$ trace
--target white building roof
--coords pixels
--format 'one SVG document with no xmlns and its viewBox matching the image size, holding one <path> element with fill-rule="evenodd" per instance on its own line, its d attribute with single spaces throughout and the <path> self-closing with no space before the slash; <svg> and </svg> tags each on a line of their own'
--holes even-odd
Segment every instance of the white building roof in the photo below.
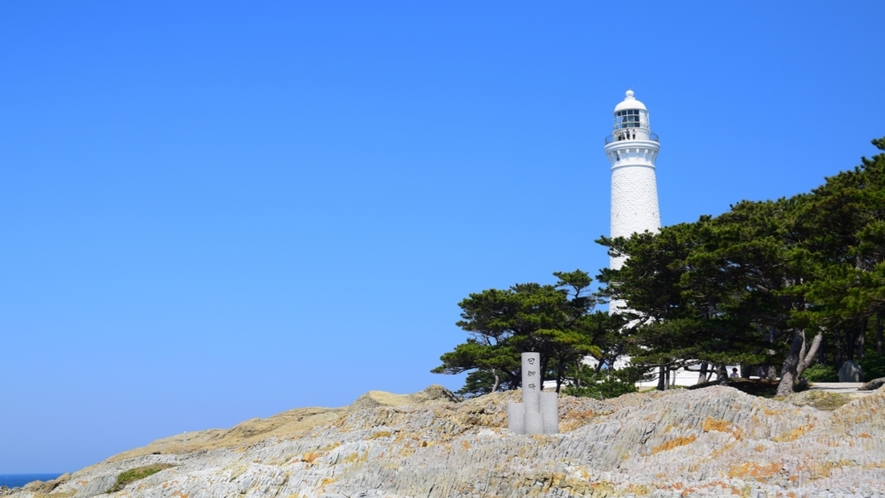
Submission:
<svg viewBox="0 0 885 498">
<path fill-rule="evenodd" d="M 626 98 L 615 107 L 615 112 L 628 109 L 636 109 L 647 110 L 646 106 L 641 102 L 634 98 L 634 93 L 631 89 L 626 92 Z"/>
</svg>

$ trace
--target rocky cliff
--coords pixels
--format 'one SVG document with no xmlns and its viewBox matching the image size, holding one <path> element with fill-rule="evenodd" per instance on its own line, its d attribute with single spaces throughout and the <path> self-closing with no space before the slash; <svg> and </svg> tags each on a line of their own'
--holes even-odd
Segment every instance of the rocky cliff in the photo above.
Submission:
<svg viewBox="0 0 885 498">
<path fill-rule="evenodd" d="M 307 408 L 288 411 L 271 418 L 251 420 L 230 429 L 191 434 L 186 448 L 179 437 L 158 441 L 53 481 L 6 493 L 16 497 L 84 497 L 100 495 L 113 489 L 121 472 L 143 468 L 163 469 L 110 494 L 119 497 L 393 497 L 652 496 L 656 497 L 721 496 L 885 496 L 885 392 L 880 390 L 831 411 L 751 396 L 728 387 L 633 394 L 606 401 L 566 397 L 560 400 L 561 434 L 541 436 L 514 435 L 506 429 L 506 401 L 517 400 L 517 392 L 497 393 L 457 404 L 445 389 L 435 386 L 411 396 L 370 391 L 346 409 Z"/>
</svg>

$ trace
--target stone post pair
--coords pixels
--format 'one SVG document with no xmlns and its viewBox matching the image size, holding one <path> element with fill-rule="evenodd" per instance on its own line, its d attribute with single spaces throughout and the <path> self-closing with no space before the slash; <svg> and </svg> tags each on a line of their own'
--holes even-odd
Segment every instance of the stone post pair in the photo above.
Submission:
<svg viewBox="0 0 885 498">
<path fill-rule="evenodd" d="M 543 392 L 542 377 L 539 353 L 522 353 L 522 403 L 508 402 L 508 428 L 516 434 L 558 434 L 558 405 L 557 392 Z"/>
</svg>

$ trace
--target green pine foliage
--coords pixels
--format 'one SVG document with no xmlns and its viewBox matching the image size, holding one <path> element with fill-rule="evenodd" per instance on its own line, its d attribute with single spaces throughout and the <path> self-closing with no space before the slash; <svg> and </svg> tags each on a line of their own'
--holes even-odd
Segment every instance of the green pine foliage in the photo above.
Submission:
<svg viewBox="0 0 885 498">
<path fill-rule="evenodd" d="M 625 351 L 624 340 L 618 334 L 624 318 L 594 311 L 598 299 L 588 290 L 593 280 L 586 272 L 576 270 L 572 272 L 556 272 L 557 283 L 544 285 L 536 283 L 516 284 L 505 290 L 491 289 L 470 295 L 459 303 L 462 310 L 461 319 L 457 324 L 470 335 L 466 342 L 456 346 L 454 350 L 441 356 L 442 364 L 431 372 L 447 374 L 468 373 L 465 385 L 458 393 L 463 396 L 472 397 L 495 391 L 519 388 L 521 380 L 521 365 L 520 354 L 524 352 L 537 352 L 541 354 L 544 379 L 556 381 L 558 390 L 562 385 L 573 382 L 568 373 L 586 357 L 591 356 L 610 364 Z"/>
</svg>

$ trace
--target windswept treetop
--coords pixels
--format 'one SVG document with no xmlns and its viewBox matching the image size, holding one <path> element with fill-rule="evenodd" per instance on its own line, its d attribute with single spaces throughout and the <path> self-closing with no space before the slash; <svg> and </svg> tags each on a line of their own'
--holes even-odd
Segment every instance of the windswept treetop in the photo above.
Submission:
<svg viewBox="0 0 885 498">
<path fill-rule="evenodd" d="M 542 359 L 542 369 L 546 380 L 555 380 L 558 388 L 565 380 L 568 374 L 585 356 L 605 357 L 613 352 L 614 343 L 606 338 L 619 327 L 613 322 L 618 321 L 604 313 L 593 313 L 597 300 L 588 290 L 593 280 L 586 272 L 576 270 L 571 272 L 555 272 L 556 283 L 543 285 L 536 283 L 516 284 L 505 290 L 489 289 L 471 295 L 459 303 L 462 313 L 457 325 L 471 335 L 467 341 L 441 357 L 442 365 L 432 370 L 436 373 L 456 374 L 469 371 L 466 385 L 461 394 L 475 395 L 502 389 L 518 388 L 520 381 L 520 352 L 540 352 Z"/>
</svg>

